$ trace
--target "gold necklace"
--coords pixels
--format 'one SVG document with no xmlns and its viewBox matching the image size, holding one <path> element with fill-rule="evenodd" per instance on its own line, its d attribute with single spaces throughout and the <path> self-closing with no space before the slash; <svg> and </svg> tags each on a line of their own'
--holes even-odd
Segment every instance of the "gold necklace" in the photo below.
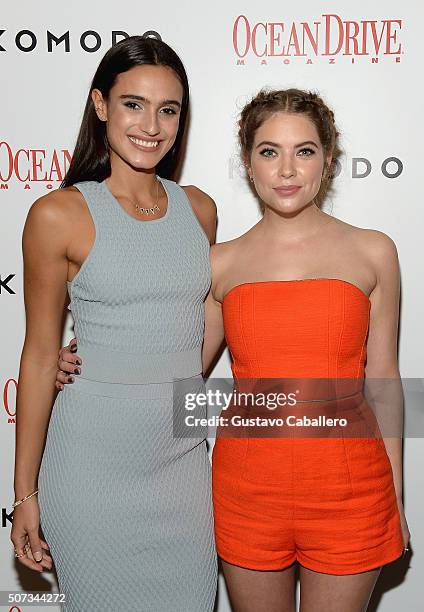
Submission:
<svg viewBox="0 0 424 612">
<path fill-rule="evenodd" d="M 157 214 L 161 210 L 159 206 L 158 207 L 159 195 L 159 182 L 157 176 L 156 178 L 156 202 L 154 206 L 146 208 L 147 207 L 143 207 L 136 203 L 134 203 L 134 206 L 137 212 L 141 214 L 149 215 L 153 215 Z"/>
</svg>

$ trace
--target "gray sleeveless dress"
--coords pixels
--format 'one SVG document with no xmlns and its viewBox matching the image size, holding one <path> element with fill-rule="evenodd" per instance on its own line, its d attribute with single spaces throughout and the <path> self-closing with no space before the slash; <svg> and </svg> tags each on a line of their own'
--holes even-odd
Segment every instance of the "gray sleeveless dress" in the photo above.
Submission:
<svg viewBox="0 0 424 612">
<path fill-rule="evenodd" d="M 141 222 L 127 214 L 104 183 L 84 182 L 75 185 L 83 194 L 97 230 L 94 246 L 76 276 L 68 286 L 78 348 L 83 361 L 81 376 L 59 393 L 53 407 L 38 479 L 41 528 L 49 545 L 57 573 L 60 592 L 65 593 L 67 611 L 207 612 L 213 609 L 216 590 L 217 566 L 213 529 L 210 466 L 204 432 L 196 437 L 182 437 L 175 426 L 176 388 L 181 381 L 191 391 L 204 390 L 201 374 L 201 350 L 204 328 L 204 299 L 210 285 L 209 244 L 184 191 L 174 182 L 160 178 L 169 200 L 165 217 Z"/>
</svg>

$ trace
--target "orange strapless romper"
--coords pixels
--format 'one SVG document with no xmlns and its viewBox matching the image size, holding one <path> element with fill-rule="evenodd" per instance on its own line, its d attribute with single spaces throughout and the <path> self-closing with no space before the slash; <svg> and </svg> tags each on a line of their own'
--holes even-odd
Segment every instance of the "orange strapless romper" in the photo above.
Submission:
<svg viewBox="0 0 424 612">
<path fill-rule="evenodd" d="M 232 564 L 255 570 L 282 570 L 297 561 L 306 568 L 328 574 L 353 574 L 377 568 L 400 557 L 403 552 L 403 541 L 390 461 L 382 437 L 295 437 L 262 438 L 248 433 L 243 437 L 217 436 L 212 459 L 214 515 L 217 551 L 222 559 Z M 370 300 L 358 287 L 342 279 L 317 279 L 245 283 L 232 288 L 222 302 L 226 338 L 232 357 L 232 370 L 235 382 L 247 379 L 364 379 Z M 337 411 L 342 412 L 346 401 L 350 412 L 357 415 L 361 410 L 356 397 L 355 406 L 350 399 L 336 402 Z M 304 403 L 302 407 L 317 411 L 318 404 Z M 325 409 L 334 407 L 328 402 Z"/>
</svg>

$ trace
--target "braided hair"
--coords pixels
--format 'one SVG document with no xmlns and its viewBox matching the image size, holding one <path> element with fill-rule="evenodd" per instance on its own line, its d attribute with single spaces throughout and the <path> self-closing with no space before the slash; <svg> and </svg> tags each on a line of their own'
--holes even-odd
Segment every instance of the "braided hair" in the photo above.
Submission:
<svg viewBox="0 0 424 612">
<path fill-rule="evenodd" d="M 339 133 L 335 124 L 334 113 L 317 93 L 292 88 L 285 90 L 273 90 L 261 89 L 253 99 L 243 107 L 238 124 L 238 135 L 242 160 L 247 166 L 252 149 L 256 131 L 270 115 L 276 112 L 284 112 L 292 114 L 301 114 L 308 118 L 315 126 L 326 157 L 332 155 L 332 165 L 336 162 L 341 153 L 338 141 Z M 318 193 L 314 200 L 318 206 L 322 204 L 329 190 L 332 178 L 331 167 L 325 162 L 322 183 Z"/>
</svg>

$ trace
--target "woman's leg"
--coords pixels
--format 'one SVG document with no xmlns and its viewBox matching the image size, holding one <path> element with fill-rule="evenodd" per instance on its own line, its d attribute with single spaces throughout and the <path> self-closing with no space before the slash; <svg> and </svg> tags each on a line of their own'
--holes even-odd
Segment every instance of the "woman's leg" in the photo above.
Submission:
<svg viewBox="0 0 424 612">
<path fill-rule="evenodd" d="M 231 602 L 233 612 L 295 612 L 295 563 L 283 571 L 257 571 L 244 568 L 222 561 L 222 565 L 227 588 Z"/>
<path fill-rule="evenodd" d="M 366 612 L 373 589 L 380 574 L 381 568 L 357 574 L 343 575 L 335 575 L 319 573 L 300 566 L 300 612 Z"/>
</svg>

